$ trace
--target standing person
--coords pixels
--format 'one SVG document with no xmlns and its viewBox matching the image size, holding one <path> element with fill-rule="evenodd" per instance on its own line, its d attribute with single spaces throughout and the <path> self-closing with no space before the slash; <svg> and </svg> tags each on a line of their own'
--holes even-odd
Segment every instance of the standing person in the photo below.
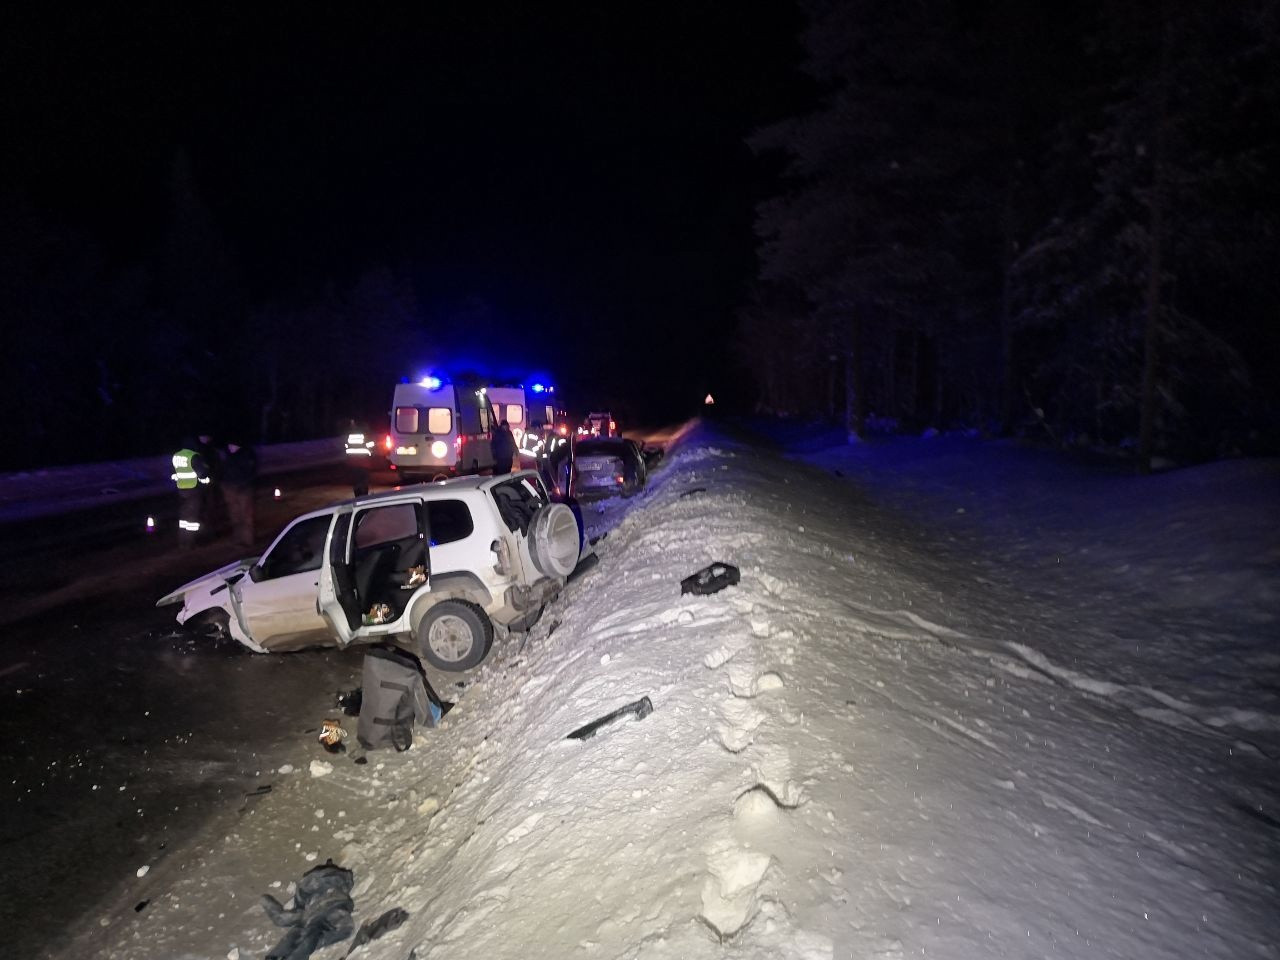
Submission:
<svg viewBox="0 0 1280 960">
<path fill-rule="evenodd" d="M 195 449 L 205 463 L 207 480 L 202 482 L 200 488 L 200 521 L 202 533 L 205 538 L 215 538 L 219 536 L 224 526 L 226 511 L 222 489 L 222 471 L 221 455 L 214 443 L 211 434 L 202 433 L 197 436 Z"/>
<path fill-rule="evenodd" d="M 513 462 L 517 448 L 513 433 L 507 420 L 503 420 L 493 435 L 492 444 L 492 449 L 494 457 L 494 475 L 511 474 Z"/>
<path fill-rule="evenodd" d="M 246 549 L 252 549 L 255 540 L 254 519 L 254 486 L 258 465 L 256 453 L 251 446 L 232 441 L 227 444 L 225 461 L 223 467 L 223 489 L 233 535 L 237 544 Z"/>
<path fill-rule="evenodd" d="M 203 491 L 210 483 L 207 462 L 189 439 L 184 441 L 181 449 L 172 455 L 171 460 L 174 471 L 170 478 L 175 482 L 179 497 L 178 518 L 178 548 L 185 551 L 194 547 L 201 530 L 202 503 Z"/>
<path fill-rule="evenodd" d="M 360 497 L 369 493 L 370 479 L 374 441 L 368 434 L 367 425 L 353 419 L 347 421 L 347 437 L 345 447 L 347 470 L 354 496 Z"/>
</svg>

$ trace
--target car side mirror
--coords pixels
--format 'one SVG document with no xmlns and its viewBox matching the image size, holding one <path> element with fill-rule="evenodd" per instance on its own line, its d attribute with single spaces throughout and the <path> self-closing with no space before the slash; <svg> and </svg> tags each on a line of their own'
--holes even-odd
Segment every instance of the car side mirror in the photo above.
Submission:
<svg viewBox="0 0 1280 960">
<path fill-rule="evenodd" d="M 255 563 L 248 569 L 248 575 L 251 580 L 256 583 L 261 581 L 264 576 L 264 572 L 262 568 L 259 564 Z"/>
</svg>

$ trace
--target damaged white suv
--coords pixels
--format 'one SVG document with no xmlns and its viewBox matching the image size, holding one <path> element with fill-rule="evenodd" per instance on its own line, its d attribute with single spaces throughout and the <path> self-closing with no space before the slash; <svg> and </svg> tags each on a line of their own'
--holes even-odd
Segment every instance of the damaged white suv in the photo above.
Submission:
<svg viewBox="0 0 1280 960">
<path fill-rule="evenodd" d="M 300 516 L 286 527 L 261 557 L 227 565 L 164 596 L 156 606 L 182 602 L 178 623 L 212 623 L 255 652 L 274 652 L 332 643 L 344 647 L 355 642 L 392 641 L 442 670 L 459 671 L 479 665 L 490 649 L 495 622 L 516 630 L 528 629 L 574 570 L 584 547 L 579 521 L 567 505 L 551 502 L 536 471 L 524 471 L 507 476 L 459 478 L 440 483 L 414 485 L 351 500 Z"/>
</svg>

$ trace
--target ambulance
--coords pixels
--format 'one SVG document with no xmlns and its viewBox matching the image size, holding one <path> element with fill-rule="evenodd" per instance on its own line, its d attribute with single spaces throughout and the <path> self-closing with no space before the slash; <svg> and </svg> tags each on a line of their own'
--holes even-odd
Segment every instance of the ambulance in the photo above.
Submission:
<svg viewBox="0 0 1280 960">
<path fill-rule="evenodd" d="M 452 382 L 436 376 L 427 376 L 415 382 L 402 382 L 395 387 L 386 447 L 387 458 L 402 483 L 441 479 L 493 470 L 494 462 L 491 443 L 493 432 L 498 422 L 486 387 L 468 382 Z"/>
<path fill-rule="evenodd" d="M 522 457 L 535 459 L 547 456 L 556 429 L 557 413 L 554 387 L 539 383 L 528 386 L 497 385 L 487 387 L 497 422 L 505 420 L 511 429 Z"/>
</svg>

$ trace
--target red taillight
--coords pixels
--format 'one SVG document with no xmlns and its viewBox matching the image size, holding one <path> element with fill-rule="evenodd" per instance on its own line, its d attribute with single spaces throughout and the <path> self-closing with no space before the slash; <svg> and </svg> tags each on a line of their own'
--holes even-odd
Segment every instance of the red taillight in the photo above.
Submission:
<svg viewBox="0 0 1280 960">
<path fill-rule="evenodd" d="M 458 435 L 455 439 L 454 443 L 455 451 L 460 451 L 462 447 L 463 443 L 463 439 L 462 435 Z"/>
<path fill-rule="evenodd" d="M 616 431 L 616 421 L 611 420 L 609 424 L 609 428 L 611 432 Z"/>
<path fill-rule="evenodd" d="M 391 435 L 387 434 L 384 438 L 383 445 L 385 449 L 389 451 L 393 449 L 393 440 Z"/>
<path fill-rule="evenodd" d="M 616 482 L 621 485 L 625 483 L 625 477 L 620 475 L 615 477 Z"/>
</svg>

